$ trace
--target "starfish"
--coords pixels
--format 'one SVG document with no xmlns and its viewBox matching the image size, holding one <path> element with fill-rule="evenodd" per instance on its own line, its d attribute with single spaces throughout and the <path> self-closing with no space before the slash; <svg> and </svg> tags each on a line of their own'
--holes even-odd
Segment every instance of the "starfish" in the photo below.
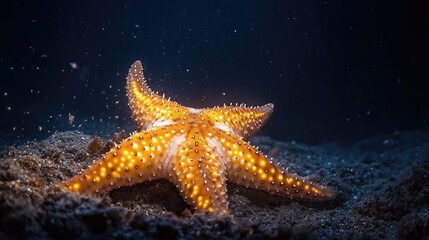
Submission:
<svg viewBox="0 0 429 240">
<path fill-rule="evenodd" d="M 273 111 L 274 104 L 267 104 L 260 107 L 228 106 L 199 109 L 183 106 L 154 92 L 149 88 L 143 75 L 143 69 L 140 61 L 136 61 L 129 70 L 126 87 L 132 116 L 138 126 L 138 131 L 117 145 L 80 174 L 62 183 L 62 187 L 75 192 L 100 194 L 122 186 L 128 186 L 147 181 L 164 178 L 175 184 L 186 201 L 198 211 L 207 211 L 216 214 L 228 214 L 228 205 L 226 197 L 226 180 L 250 188 L 259 189 L 291 198 L 306 201 L 322 201 L 334 199 L 335 193 L 326 187 L 320 186 L 288 172 L 270 159 L 246 140 L 252 136 L 262 127 Z"/>
</svg>

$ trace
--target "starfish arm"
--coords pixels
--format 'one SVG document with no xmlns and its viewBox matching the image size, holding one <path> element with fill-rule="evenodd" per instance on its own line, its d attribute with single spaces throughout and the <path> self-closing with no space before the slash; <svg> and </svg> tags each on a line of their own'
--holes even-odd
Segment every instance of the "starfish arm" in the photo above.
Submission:
<svg viewBox="0 0 429 240">
<path fill-rule="evenodd" d="M 269 192 L 287 196 L 293 199 L 298 199 L 306 201 L 324 201 L 333 199 L 335 195 L 333 191 L 325 187 L 316 185 L 311 182 L 288 172 L 270 160 L 260 151 L 249 143 L 238 137 L 233 136 L 230 134 L 225 133 L 218 136 L 212 140 L 218 143 L 217 151 L 228 159 L 227 170 L 228 175 L 228 180 L 235 183 L 246 187 L 264 190 Z"/>
<path fill-rule="evenodd" d="M 194 137 L 189 137 L 180 147 L 176 156 L 176 160 L 172 166 L 173 173 L 170 179 L 177 187 L 188 204 L 195 207 L 196 211 L 206 211 L 218 214 L 224 214 L 228 213 L 226 193 L 225 165 L 211 147 L 207 145 L 202 137 L 196 137 L 192 135 Z"/>
<path fill-rule="evenodd" d="M 107 153 L 101 158 L 93 163 L 90 167 L 79 174 L 63 183 L 62 187 L 76 192 L 85 193 L 94 193 L 105 192 L 123 186 L 130 186 L 142 182 L 166 177 L 166 172 L 163 168 L 164 162 L 171 158 L 171 152 L 166 150 L 170 146 L 166 144 L 177 141 L 180 136 L 176 136 L 174 130 L 170 132 L 168 127 L 160 127 L 160 128 L 137 133 L 126 139 Z"/>
<path fill-rule="evenodd" d="M 165 98 L 155 93 L 147 86 L 146 81 L 143 75 L 143 69 L 140 61 L 136 61 L 131 67 L 128 74 L 126 88 L 129 101 L 129 106 L 132 113 L 132 117 L 136 122 L 140 130 L 144 130 L 153 127 L 169 125 L 175 120 L 183 118 L 187 111 L 187 109 L 176 102 Z"/>
<path fill-rule="evenodd" d="M 274 108 L 273 104 L 270 103 L 260 107 L 245 107 L 244 105 L 236 106 L 231 106 L 217 107 L 210 109 L 204 109 L 203 115 L 209 119 L 213 123 L 216 128 L 223 130 L 242 137 L 245 139 L 247 139 L 254 135 L 266 122 L 272 113 Z"/>
</svg>

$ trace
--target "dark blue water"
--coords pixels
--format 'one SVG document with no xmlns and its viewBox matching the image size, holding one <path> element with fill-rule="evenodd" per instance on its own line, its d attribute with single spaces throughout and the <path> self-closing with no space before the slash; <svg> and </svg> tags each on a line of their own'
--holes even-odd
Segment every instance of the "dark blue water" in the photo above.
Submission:
<svg viewBox="0 0 429 240">
<path fill-rule="evenodd" d="M 131 120 L 124 89 L 126 74 L 130 65 L 137 59 L 142 61 L 149 84 L 152 88 L 187 106 L 204 107 L 233 102 L 260 105 L 270 102 L 275 103 L 275 112 L 261 133 L 280 140 L 297 140 L 309 143 L 329 141 L 352 141 L 378 133 L 406 130 L 427 129 L 429 122 L 428 75 L 424 68 L 427 64 L 428 40 L 424 33 L 428 22 L 427 14 L 420 7 L 410 3 L 365 1 L 354 2 L 342 1 L 150 1 L 53 1 L 37 2 L 13 1 L 2 4 L 0 49 L 0 128 L 2 144 L 12 144 L 17 141 L 44 137 L 58 130 L 80 129 L 86 133 L 108 136 L 115 130 L 136 129 Z M 69 113 L 75 116 L 74 124 L 70 126 L 68 118 Z"/>
</svg>

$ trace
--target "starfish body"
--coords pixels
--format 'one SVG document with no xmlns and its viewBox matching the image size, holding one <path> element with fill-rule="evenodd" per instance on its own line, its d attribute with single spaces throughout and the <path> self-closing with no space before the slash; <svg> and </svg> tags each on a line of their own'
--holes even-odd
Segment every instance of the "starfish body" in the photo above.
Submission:
<svg viewBox="0 0 429 240">
<path fill-rule="evenodd" d="M 127 79 L 127 94 L 133 118 L 137 123 L 139 130 L 112 149 L 83 172 L 61 184 L 64 188 L 81 193 L 99 193 L 118 188 L 156 179 L 165 178 L 175 184 L 186 201 L 198 211 L 207 211 L 215 213 L 228 213 L 228 206 L 226 196 L 226 180 L 246 187 L 264 190 L 269 192 L 286 196 L 290 198 L 308 201 L 321 201 L 333 199 L 335 195 L 330 189 L 315 184 L 286 171 L 246 141 L 261 128 L 273 111 L 273 104 L 267 104 L 261 107 L 227 106 L 204 109 L 196 109 L 184 106 L 156 94 L 148 87 L 144 78 L 141 63 L 137 61 L 131 66 Z"/>
</svg>

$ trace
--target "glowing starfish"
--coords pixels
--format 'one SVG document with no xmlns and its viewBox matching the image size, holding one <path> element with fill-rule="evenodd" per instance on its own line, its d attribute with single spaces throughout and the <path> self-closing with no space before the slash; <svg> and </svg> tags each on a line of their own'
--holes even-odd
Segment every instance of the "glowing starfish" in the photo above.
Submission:
<svg viewBox="0 0 429 240">
<path fill-rule="evenodd" d="M 135 184 L 156 179 L 165 178 L 174 183 L 187 202 L 199 211 L 204 210 L 216 213 L 228 213 L 226 194 L 226 180 L 246 187 L 259 189 L 297 199 L 308 201 L 321 201 L 333 199 L 335 194 L 330 190 L 312 183 L 287 172 L 250 144 L 245 140 L 255 134 L 267 120 L 273 110 L 273 104 L 267 104 L 261 107 L 229 106 L 200 109 L 186 107 L 156 94 L 146 85 L 140 61 L 136 61 L 131 67 L 127 79 L 127 94 L 132 115 L 138 126 L 140 131 L 132 135 L 107 153 L 86 170 L 64 183 L 63 187 L 76 192 L 84 193 L 91 192 L 95 193 L 104 192 L 123 186 Z"/>
</svg>

